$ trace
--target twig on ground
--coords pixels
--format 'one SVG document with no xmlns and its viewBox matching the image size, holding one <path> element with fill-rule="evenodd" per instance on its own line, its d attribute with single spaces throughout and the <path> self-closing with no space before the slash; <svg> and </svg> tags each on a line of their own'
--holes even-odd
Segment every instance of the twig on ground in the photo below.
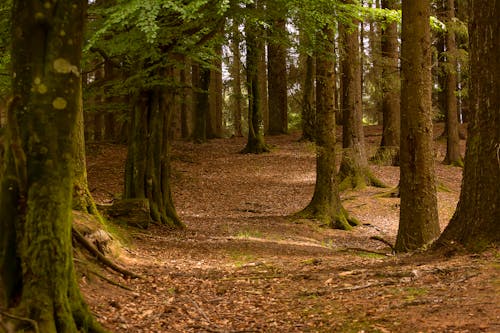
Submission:
<svg viewBox="0 0 500 333">
<path fill-rule="evenodd" d="M 367 284 L 350 287 L 340 288 L 341 289 L 336 289 L 336 291 L 354 291 L 368 288 L 373 287 L 385 286 L 388 285 L 395 284 L 395 282 L 385 281 L 386 282 L 372 283 L 367 283 Z"/>
<path fill-rule="evenodd" d="M 348 247 L 340 250 L 338 251 L 343 252 L 351 251 L 362 252 L 371 253 L 383 256 L 390 256 L 390 254 L 385 253 L 367 249 L 355 247 Z"/>
</svg>

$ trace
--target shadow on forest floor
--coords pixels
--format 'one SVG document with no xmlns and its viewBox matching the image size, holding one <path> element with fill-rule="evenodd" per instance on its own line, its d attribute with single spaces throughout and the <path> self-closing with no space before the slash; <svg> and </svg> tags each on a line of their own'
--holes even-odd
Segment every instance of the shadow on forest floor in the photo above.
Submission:
<svg viewBox="0 0 500 333">
<path fill-rule="evenodd" d="M 480 255 L 457 255 L 449 258 L 442 254 L 392 255 L 389 246 L 369 238 L 378 235 L 394 243 L 398 225 L 399 199 L 377 196 L 388 189 L 369 188 L 342 193 L 344 207 L 364 224 L 349 232 L 319 228 L 313 221 L 291 221 L 286 216 L 303 208 L 313 194 L 315 171 L 314 146 L 297 142 L 298 135 L 265 138 L 275 147 L 269 155 L 238 155 L 245 142 L 243 138 L 219 139 L 202 145 L 180 142 L 174 144 L 173 175 L 174 199 L 179 214 L 188 227 L 183 231 L 170 231 L 155 225 L 147 230 L 127 229 L 131 239 L 119 260 L 129 268 L 143 275 L 146 279 L 119 281 L 132 290 L 125 290 L 96 279 L 82 279 L 81 285 L 92 309 L 103 324 L 116 332 L 500 332 L 499 303 L 499 255 L 496 249 Z M 102 145 L 89 158 L 89 181 L 95 197 L 103 203 L 121 192 L 122 170 L 126 152 L 124 146 Z M 441 227 L 443 228 L 453 213 L 459 193 L 461 169 L 436 164 L 438 181 L 450 190 L 438 192 Z M 399 169 L 393 167 L 372 166 L 375 175 L 394 187 L 398 183 Z M 372 153 L 377 147 L 379 127 L 372 127 L 367 138 Z M 438 141 L 436 151 L 437 161 L 443 153 L 443 143 Z"/>
</svg>

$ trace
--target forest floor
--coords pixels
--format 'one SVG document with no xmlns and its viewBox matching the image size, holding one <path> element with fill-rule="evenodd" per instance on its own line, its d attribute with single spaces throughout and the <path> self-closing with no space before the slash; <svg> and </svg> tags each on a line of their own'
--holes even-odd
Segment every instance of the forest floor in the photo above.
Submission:
<svg viewBox="0 0 500 333">
<path fill-rule="evenodd" d="M 298 143 L 298 134 L 265 138 L 273 147 L 271 154 L 243 155 L 238 153 L 245 145 L 245 138 L 218 139 L 202 144 L 175 142 L 173 152 L 173 198 L 178 212 L 187 229 L 174 231 L 153 225 L 147 230 L 115 227 L 125 240 L 118 262 L 145 278 L 126 280 L 108 272 L 103 273 L 131 290 L 116 287 L 92 275 L 81 276 L 81 285 L 85 296 L 99 321 L 113 332 L 413 332 L 500 332 L 500 252 L 494 248 L 480 255 L 442 253 L 434 254 L 392 255 L 390 247 L 369 237 L 380 236 L 394 243 L 398 227 L 399 199 L 380 196 L 390 189 L 369 188 L 341 193 L 344 207 L 363 223 L 349 232 L 322 228 L 313 221 L 295 221 L 287 216 L 305 208 L 312 196 L 315 179 L 315 156 L 313 143 Z M 122 191 L 123 168 L 126 150 L 123 146 L 107 144 L 89 145 L 88 162 L 90 188 L 98 202 L 108 202 Z M 461 169 L 436 163 L 439 186 L 438 198 L 441 228 L 445 226 L 454 212 L 460 189 Z M 397 186 L 399 175 L 399 168 L 372 165 L 373 173 L 390 186 Z M 372 154 L 380 139 L 380 128 L 370 126 L 367 130 L 367 140 Z M 444 142 L 436 141 L 436 161 L 444 158 Z"/>
</svg>

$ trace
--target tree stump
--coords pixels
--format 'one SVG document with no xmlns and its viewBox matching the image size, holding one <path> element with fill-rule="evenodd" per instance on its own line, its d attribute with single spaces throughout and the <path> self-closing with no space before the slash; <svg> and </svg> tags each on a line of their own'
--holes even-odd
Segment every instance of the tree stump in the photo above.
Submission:
<svg viewBox="0 0 500 333">
<path fill-rule="evenodd" d="M 147 229 L 152 221 L 150 214 L 150 208 L 148 199 L 127 199 L 115 201 L 112 205 L 99 205 L 99 209 L 111 219 L 127 225 L 143 229 Z"/>
</svg>

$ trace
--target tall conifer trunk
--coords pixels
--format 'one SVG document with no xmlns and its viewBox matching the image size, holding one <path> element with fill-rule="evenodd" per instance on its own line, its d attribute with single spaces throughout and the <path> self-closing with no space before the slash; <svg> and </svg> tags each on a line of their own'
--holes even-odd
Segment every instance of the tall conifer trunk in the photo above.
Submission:
<svg viewBox="0 0 500 333">
<path fill-rule="evenodd" d="M 498 56 L 498 39 L 500 35 L 500 26 L 498 18 L 500 14 L 500 4 L 498 0 L 487 2 L 476 0 L 471 0 L 471 20 L 469 24 L 471 77 L 470 88 L 470 121 L 468 127 L 468 135 L 462 186 L 459 202 L 454 215 L 438 241 L 439 246 L 454 243 L 464 246 L 470 250 L 484 250 L 487 246 L 500 243 L 500 193 L 498 186 L 500 178 L 500 96 L 498 89 L 500 82 L 500 60 Z"/>
<path fill-rule="evenodd" d="M 125 174 L 125 188 L 124 199 L 148 199 L 152 221 L 172 227 L 183 227 L 174 207 L 170 184 L 170 158 L 171 152 L 169 132 L 173 106 L 174 92 L 166 93 L 162 87 L 155 87 L 150 89 L 142 91 L 136 100 L 131 119 L 131 128 Z"/>
<path fill-rule="evenodd" d="M 446 4 L 445 8 L 446 14 L 446 21 L 448 26 L 445 39 L 446 45 L 446 55 L 447 63 L 445 75 L 446 75 L 445 86 L 446 100 L 446 124 L 447 150 L 444 163 L 447 164 L 462 166 L 463 162 L 460 150 L 459 139 L 458 116 L 456 88 L 457 90 L 457 50 L 455 38 L 455 33 L 453 29 L 453 20 L 455 17 L 455 11 L 454 0 L 446 0 Z"/>
<path fill-rule="evenodd" d="M 267 56 L 268 88 L 269 124 L 268 133 L 272 135 L 281 134 L 286 134 L 288 131 L 288 105 L 287 92 L 288 88 L 287 83 L 287 49 L 283 41 L 286 36 L 286 22 L 284 18 L 273 19 L 269 33 L 268 52 Z M 273 12 L 279 12 L 279 8 L 275 8 L 277 4 L 272 1 L 268 3 L 268 9 Z"/>
<path fill-rule="evenodd" d="M 359 50 L 359 30 L 357 27 L 357 22 L 352 22 L 356 25 L 352 27 L 341 26 L 340 30 L 344 47 L 341 58 L 342 78 L 342 99 L 341 104 L 342 108 L 343 138 L 343 152 L 339 175 L 341 183 L 339 189 L 356 188 L 361 188 L 369 185 L 373 185 L 383 187 L 384 185 L 374 177 L 369 169 L 365 146 L 363 126 L 362 99 L 361 66 L 361 60 Z"/>
<path fill-rule="evenodd" d="M 435 239 L 439 234 L 439 227 L 437 206 L 436 183 L 434 169 L 432 125 L 431 82 L 430 13 L 430 0 L 424 1 L 403 1 L 402 10 L 403 15 L 402 28 L 402 73 L 401 114 L 400 189 L 401 202 L 399 227 L 396 244 L 396 250 L 402 252 L 413 250 L 422 247 Z"/>
<path fill-rule="evenodd" d="M 374 159 L 384 164 L 395 165 L 399 165 L 400 127 L 400 79 L 398 63 L 399 56 L 398 51 L 398 35 L 397 22 L 390 22 L 382 31 L 381 43 L 382 59 L 382 101 L 383 127 L 381 143 Z M 399 9 L 398 0 L 382 0 L 382 7 L 385 9 Z"/>
<path fill-rule="evenodd" d="M 317 56 L 316 71 L 316 113 L 317 117 L 316 128 L 316 180 L 315 189 L 312 200 L 302 211 L 295 214 L 295 217 L 304 218 L 311 218 L 318 219 L 321 224 L 329 227 L 347 230 L 358 223 L 355 219 L 349 218 L 347 213 L 341 204 L 336 173 L 336 164 L 335 133 L 334 82 L 335 78 L 334 71 L 334 33 L 331 27 L 327 26 L 323 28 L 322 35 L 318 35 L 318 40 L 322 42 L 323 47 L 321 51 Z"/>
<path fill-rule="evenodd" d="M 71 228 L 72 221 L 71 210 L 73 187 L 75 146 L 71 139 L 75 138 L 77 120 L 81 107 L 81 82 L 80 67 L 84 20 L 87 1 L 14 1 L 12 15 L 12 46 L 13 90 L 14 98 L 9 108 L 6 157 L 1 167 L 0 210 L 0 305 L 14 314 L 31 319 L 30 323 L 23 321 L 10 321 L 12 332 L 30 331 L 49 332 L 104 332 L 93 319 L 80 294 L 74 272 L 72 257 Z"/>
<path fill-rule="evenodd" d="M 264 142 L 263 132 L 262 104 L 262 91 L 261 80 L 263 79 L 262 72 L 259 71 L 259 63 L 262 56 L 261 51 L 261 43 L 258 42 L 258 37 L 257 33 L 259 30 L 254 22 L 250 21 L 246 23 L 246 48 L 247 46 L 246 62 L 248 98 L 248 137 L 247 144 L 241 153 L 260 153 L 270 151 Z M 247 8 L 251 10 L 255 8 L 255 3 L 247 4 Z"/>
</svg>

